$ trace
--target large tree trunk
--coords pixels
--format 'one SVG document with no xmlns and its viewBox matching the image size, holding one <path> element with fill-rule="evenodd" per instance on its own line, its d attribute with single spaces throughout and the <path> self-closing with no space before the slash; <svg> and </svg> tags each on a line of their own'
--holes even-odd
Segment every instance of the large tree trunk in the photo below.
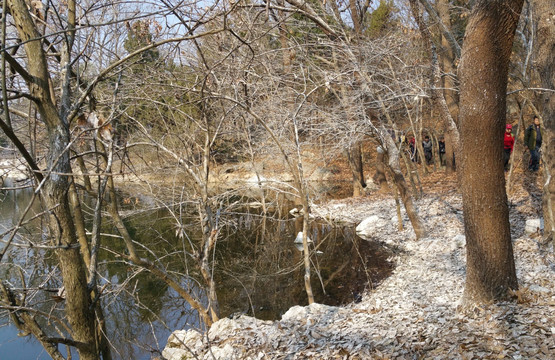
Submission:
<svg viewBox="0 0 555 360">
<path fill-rule="evenodd" d="M 518 288 L 512 248 L 502 154 L 503 133 L 506 120 L 506 94 L 508 69 L 514 35 L 524 0 L 478 0 L 472 12 L 466 32 L 459 71 L 461 86 L 461 101 L 460 116 L 462 155 L 461 160 L 461 182 L 467 250 L 467 270 L 463 303 L 468 306 L 508 298 L 509 290 Z"/>
<path fill-rule="evenodd" d="M 90 294 L 87 288 L 86 271 L 79 249 L 75 229 L 70 211 L 68 192 L 70 183 L 67 175 L 71 172 L 68 148 L 69 140 L 69 133 L 68 124 L 62 120 L 53 101 L 50 86 L 50 82 L 45 55 L 41 45 L 40 36 L 30 15 L 26 3 L 22 0 L 8 0 L 8 5 L 18 32 L 19 36 L 24 44 L 28 75 L 27 82 L 30 93 L 48 130 L 49 140 L 48 165 L 45 184 L 41 193 L 43 201 L 49 210 L 49 228 L 53 243 L 57 248 L 56 253 L 58 257 L 66 294 L 65 308 L 72 330 L 72 340 L 79 344 L 77 348 L 79 352 L 80 359 L 99 359 L 96 344 L 94 310 L 91 304 Z"/>
<path fill-rule="evenodd" d="M 543 137 L 543 157 L 545 177 L 543 203 L 543 208 L 546 237 L 550 238 L 555 247 L 555 179 L 553 178 L 555 175 L 555 96 L 552 91 L 555 87 L 555 62 L 554 58 L 555 50 L 555 1 L 534 0 L 533 3 L 535 18 L 537 22 L 537 31 L 535 53 L 535 63 L 540 76 L 542 88 L 552 90 L 543 92 L 539 106 L 545 131 Z"/>
</svg>

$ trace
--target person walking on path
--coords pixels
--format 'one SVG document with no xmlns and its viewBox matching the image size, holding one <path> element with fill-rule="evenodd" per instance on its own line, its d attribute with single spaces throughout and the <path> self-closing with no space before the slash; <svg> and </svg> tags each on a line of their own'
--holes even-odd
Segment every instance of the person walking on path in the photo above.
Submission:
<svg viewBox="0 0 555 360">
<path fill-rule="evenodd" d="M 534 116 L 533 124 L 526 129 L 524 138 L 524 142 L 530 151 L 531 159 L 530 157 L 529 170 L 532 171 L 537 171 L 539 168 L 540 154 L 540 150 L 542 142 L 542 131 L 540 125 L 540 121 L 538 117 Z"/>
<path fill-rule="evenodd" d="M 512 126 L 511 124 L 507 124 L 504 136 L 504 168 L 506 172 L 509 168 L 509 163 L 511 154 L 513 150 L 515 140 L 513 135 L 512 132 Z"/>
<path fill-rule="evenodd" d="M 440 162 L 441 166 L 445 166 L 445 160 L 446 162 L 445 156 L 446 150 L 444 137 L 443 136 L 439 139 L 438 143 Z"/>
</svg>

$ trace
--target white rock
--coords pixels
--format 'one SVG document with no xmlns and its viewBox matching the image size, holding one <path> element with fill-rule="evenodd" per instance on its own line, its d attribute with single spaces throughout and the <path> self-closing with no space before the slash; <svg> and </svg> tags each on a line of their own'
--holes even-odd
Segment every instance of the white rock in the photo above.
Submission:
<svg viewBox="0 0 555 360">
<path fill-rule="evenodd" d="M 209 340 L 213 341 L 220 337 L 220 335 L 231 334 L 236 330 L 240 328 L 236 321 L 228 318 L 223 318 L 214 323 L 209 330 L 208 335 Z"/>
<path fill-rule="evenodd" d="M 190 359 L 191 357 L 191 352 L 183 349 L 178 348 L 174 348 L 166 346 L 164 350 L 162 352 L 163 357 L 168 360 L 183 360 Z"/>
<path fill-rule="evenodd" d="M 195 330 L 191 329 L 192 330 L 178 330 L 173 332 L 168 339 L 168 346 L 174 348 L 184 348 L 186 347 L 191 348 L 195 348 L 202 345 L 202 334 Z"/>
<path fill-rule="evenodd" d="M 208 360 L 219 359 L 233 360 L 234 359 L 240 359 L 239 355 L 234 353 L 234 348 L 229 344 L 227 344 L 222 348 L 215 346 L 211 347 L 209 352 L 205 355 L 204 359 Z"/>
<path fill-rule="evenodd" d="M 539 230 L 543 230 L 544 226 L 544 224 L 543 219 L 528 219 L 526 222 L 525 228 L 525 232 L 529 234 L 537 232 L 539 228 Z"/>
<path fill-rule="evenodd" d="M 336 311 L 338 309 L 335 307 L 321 304 L 317 303 L 314 303 L 308 306 L 293 306 L 282 316 L 281 323 L 298 323 L 309 320 L 311 318 L 318 317 L 322 317 L 326 315 Z"/>
<path fill-rule="evenodd" d="M 270 321 L 261 320 L 249 316 L 243 315 L 235 319 L 225 318 L 219 320 L 213 324 L 208 332 L 208 339 L 211 341 L 215 341 L 220 338 L 225 338 L 229 336 L 234 334 L 238 329 L 251 328 L 258 328 L 262 326 L 267 325 L 273 323 Z"/>
<path fill-rule="evenodd" d="M 295 244 L 303 244 L 303 232 L 298 232 L 298 233 L 294 241 Z M 307 235 L 307 243 L 312 243 L 313 241 Z"/>
<path fill-rule="evenodd" d="M 282 317 L 282 321 L 285 322 L 292 322 L 297 321 L 302 318 L 306 316 L 306 311 L 305 307 L 301 306 L 292 306 Z"/>
<path fill-rule="evenodd" d="M 375 235 L 379 228 L 380 228 L 384 225 L 380 217 L 376 215 L 372 215 L 361 222 L 356 228 L 356 234 L 360 237 L 364 239 L 370 239 L 374 235 Z"/>
</svg>

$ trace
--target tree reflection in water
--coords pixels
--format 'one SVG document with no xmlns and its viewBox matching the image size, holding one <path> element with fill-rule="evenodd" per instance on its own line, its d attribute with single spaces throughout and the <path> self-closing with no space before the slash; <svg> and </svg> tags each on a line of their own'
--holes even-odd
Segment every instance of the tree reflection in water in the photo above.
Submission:
<svg viewBox="0 0 555 360">
<path fill-rule="evenodd" d="M 222 316 L 227 316 L 236 312 L 245 313 L 261 319 L 279 319 L 291 306 L 308 304 L 303 282 L 304 270 L 302 266 L 302 253 L 295 247 L 293 240 L 302 227 L 302 219 L 278 220 L 247 215 L 242 215 L 241 226 L 228 230 L 218 247 L 219 261 L 217 270 Z M 313 289 L 317 302 L 332 305 L 338 305 L 357 300 L 367 286 L 372 287 L 391 272 L 392 266 L 386 259 L 391 255 L 378 244 L 361 240 L 355 233 L 354 227 L 334 227 L 324 223 L 313 222 L 309 236 L 313 241 L 311 248 L 316 252 L 311 258 L 313 269 Z"/>
<path fill-rule="evenodd" d="M 222 223 L 226 224 L 218 240 L 214 257 L 216 263 L 215 274 L 222 317 L 242 312 L 263 319 L 277 319 L 292 306 L 307 304 L 303 281 L 302 253 L 292 243 L 302 224 L 302 219 L 276 219 L 246 212 L 221 215 Z M 115 356 L 120 358 L 149 359 L 164 347 L 168 336 L 174 329 L 200 328 L 199 317 L 181 297 L 165 284 L 147 272 L 130 265 L 116 254 L 125 254 L 123 242 L 116 238 L 107 236 L 102 239 L 103 249 L 99 254 L 100 288 L 104 287 L 102 301 Z M 387 262 L 388 252 L 375 243 L 364 241 L 356 236 L 354 227 L 334 227 L 324 223 L 313 222 L 309 236 L 312 240 L 313 288 L 317 302 L 333 305 L 354 301 L 366 286 L 373 286 L 391 272 L 392 265 Z M 185 241 L 176 236 L 173 220 L 165 209 L 137 214 L 126 219 L 126 224 L 143 250 L 141 256 L 150 257 L 155 252 L 158 264 L 175 273 L 183 274 L 182 282 L 196 294 L 199 299 L 207 300 L 197 283 L 201 277 L 189 263 L 187 252 L 191 250 Z M 10 260 L 4 259 L 0 271 L 4 279 L 11 279 L 17 283 L 19 275 L 14 272 L 14 263 L 25 270 L 27 287 L 45 284 L 44 277 L 51 275 L 46 285 L 54 289 L 59 287 L 56 263 L 51 253 L 14 247 L 9 253 Z M 18 218 L 18 209 L 24 208 L 31 197 L 29 192 L 22 191 L 4 195 L 0 210 L 3 228 L 9 228 Z M 36 305 L 46 312 L 56 313 L 56 306 L 63 306 L 52 301 L 49 293 L 39 290 L 35 295 Z M 26 227 L 18 236 L 42 237 L 42 223 L 39 218 Z M 9 339 L 16 338 L 16 329 L 0 340 L 0 351 L 5 353 L 2 344 Z M 106 218 L 103 225 L 102 233 L 117 233 Z M 193 241 L 199 237 L 193 226 L 185 231 Z M 35 357 L 44 354 L 38 343 L 34 342 L 37 349 Z M 3 323 L 9 321 L 4 312 Z"/>
</svg>

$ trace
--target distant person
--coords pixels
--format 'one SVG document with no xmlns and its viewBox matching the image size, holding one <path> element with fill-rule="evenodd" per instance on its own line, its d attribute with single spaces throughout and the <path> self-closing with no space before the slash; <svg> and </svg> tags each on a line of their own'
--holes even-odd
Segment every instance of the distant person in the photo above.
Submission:
<svg viewBox="0 0 555 360">
<path fill-rule="evenodd" d="M 445 156 L 446 150 L 445 145 L 445 141 L 443 136 L 439 139 L 438 143 L 440 162 L 441 166 L 444 166 L 446 161 Z"/>
<path fill-rule="evenodd" d="M 511 154 L 513 150 L 515 140 L 513 135 L 512 132 L 512 126 L 511 124 L 507 124 L 504 136 L 504 168 L 506 172 L 509 168 L 509 163 Z"/>
<path fill-rule="evenodd" d="M 431 140 L 429 136 L 426 135 L 424 140 L 422 143 L 423 148 L 426 162 L 427 166 L 431 164 L 433 159 L 433 145 Z"/>
<path fill-rule="evenodd" d="M 538 117 L 534 116 L 533 120 L 533 124 L 528 127 L 525 132 L 524 142 L 530 151 L 529 171 L 537 171 L 539 168 L 540 155 L 540 151 L 542 143 L 542 131 L 540 125 L 540 121 Z"/>
<path fill-rule="evenodd" d="M 411 159 L 413 162 L 417 162 L 417 153 L 416 144 L 415 146 L 416 141 L 414 136 L 411 136 L 410 140 L 409 141 L 410 155 Z"/>
</svg>

